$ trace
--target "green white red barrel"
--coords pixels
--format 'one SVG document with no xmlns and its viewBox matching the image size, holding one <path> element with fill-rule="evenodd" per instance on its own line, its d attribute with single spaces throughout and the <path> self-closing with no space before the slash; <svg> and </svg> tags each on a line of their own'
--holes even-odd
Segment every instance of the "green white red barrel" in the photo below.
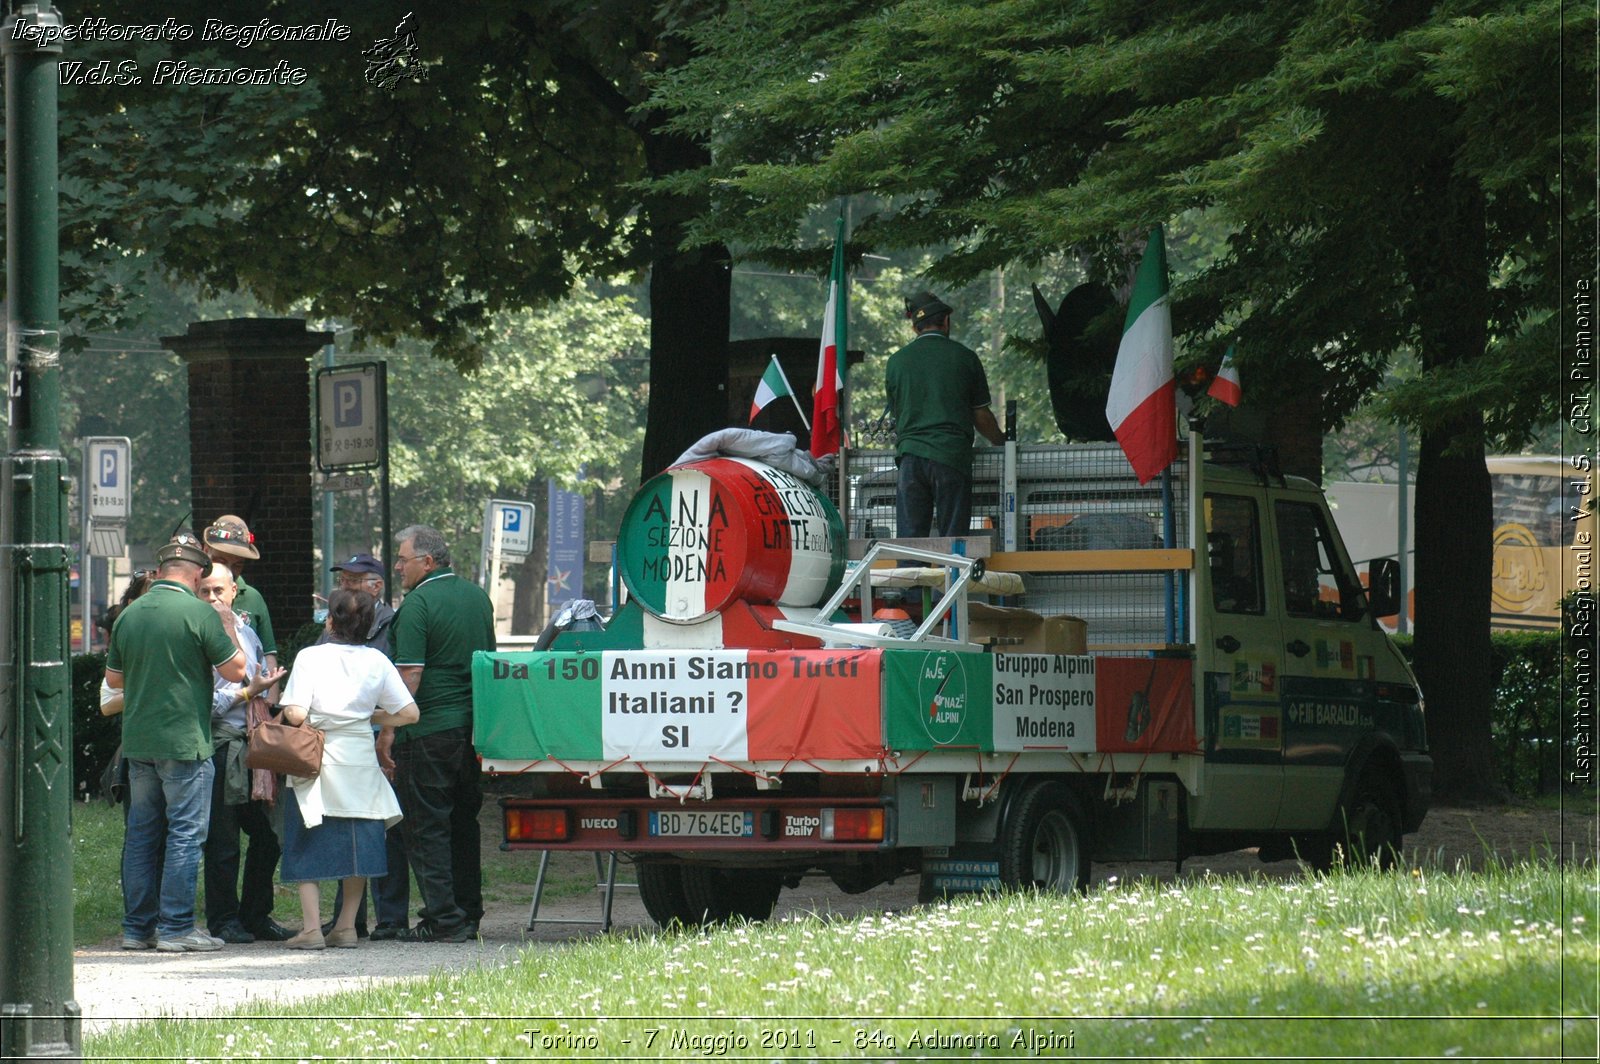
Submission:
<svg viewBox="0 0 1600 1064">
<path fill-rule="evenodd" d="M 832 502 L 810 485 L 788 473 L 756 461 L 721 457 L 671 468 L 646 482 L 631 501 L 619 531 L 618 560 L 623 580 L 633 598 L 649 613 L 675 623 L 696 623 L 736 601 L 801 607 L 819 605 L 839 586 L 845 565 L 843 524 Z"/>
</svg>

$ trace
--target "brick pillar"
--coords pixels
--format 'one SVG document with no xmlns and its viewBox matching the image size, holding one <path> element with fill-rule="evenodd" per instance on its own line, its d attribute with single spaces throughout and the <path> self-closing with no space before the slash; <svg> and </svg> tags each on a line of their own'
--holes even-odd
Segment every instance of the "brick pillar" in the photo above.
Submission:
<svg viewBox="0 0 1600 1064">
<path fill-rule="evenodd" d="M 188 367 L 193 527 L 198 533 L 219 516 L 230 513 L 244 518 L 254 535 L 262 559 L 246 563 L 245 578 L 264 595 L 280 644 L 310 619 L 315 581 L 311 436 L 311 356 L 334 338 L 332 332 L 308 331 L 303 318 L 254 318 L 190 323 L 184 335 L 161 338 L 164 345 L 182 357 Z"/>
</svg>

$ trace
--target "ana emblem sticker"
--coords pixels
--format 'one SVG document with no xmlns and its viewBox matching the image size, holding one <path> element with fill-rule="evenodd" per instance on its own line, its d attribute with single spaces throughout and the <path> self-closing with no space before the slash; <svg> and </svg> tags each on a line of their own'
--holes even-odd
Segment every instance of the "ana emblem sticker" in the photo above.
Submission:
<svg viewBox="0 0 1600 1064">
<path fill-rule="evenodd" d="M 964 666 L 959 655 L 947 652 L 936 652 L 927 654 L 919 669 L 918 690 L 921 722 L 928 735 L 936 745 L 947 745 L 956 741 L 968 710 L 968 685 Z"/>
</svg>

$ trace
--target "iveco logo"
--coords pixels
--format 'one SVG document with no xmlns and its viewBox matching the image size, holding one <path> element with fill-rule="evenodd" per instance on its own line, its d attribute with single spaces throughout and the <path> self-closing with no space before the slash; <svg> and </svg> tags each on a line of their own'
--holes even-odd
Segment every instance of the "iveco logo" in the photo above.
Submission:
<svg viewBox="0 0 1600 1064">
<path fill-rule="evenodd" d="M 602 830 L 609 829 L 614 830 L 618 828 L 618 822 L 616 818 L 580 818 L 580 825 L 583 830 Z"/>
</svg>

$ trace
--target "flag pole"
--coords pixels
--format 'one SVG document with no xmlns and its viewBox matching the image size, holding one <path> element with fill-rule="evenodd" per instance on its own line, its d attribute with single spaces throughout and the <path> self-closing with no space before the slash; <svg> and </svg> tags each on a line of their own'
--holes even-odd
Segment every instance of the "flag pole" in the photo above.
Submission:
<svg viewBox="0 0 1600 1064">
<path fill-rule="evenodd" d="M 837 364 L 840 370 L 841 384 L 839 399 L 840 444 L 838 454 L 837 507 L 844 529 L 850 528 L 849 467 L 850 437 L 847 429 L 852 391 L 848 369 L 848 339 L 849 275 L 847 269 L 841 271 L 839 283 L 839 302 L 836 324 Z M 841 196 L 835 243 L 840 247 L 844 245 L 850 224 L 849 199 Z"/>
<path fill-rule="evenodd" d="M 807 432 L 810 432 L 811 424 L 798 400 L 798 397 L 788 379 L 775 353 L 769 355 L 770 362 L 777 370 Z"/>
</svg>

